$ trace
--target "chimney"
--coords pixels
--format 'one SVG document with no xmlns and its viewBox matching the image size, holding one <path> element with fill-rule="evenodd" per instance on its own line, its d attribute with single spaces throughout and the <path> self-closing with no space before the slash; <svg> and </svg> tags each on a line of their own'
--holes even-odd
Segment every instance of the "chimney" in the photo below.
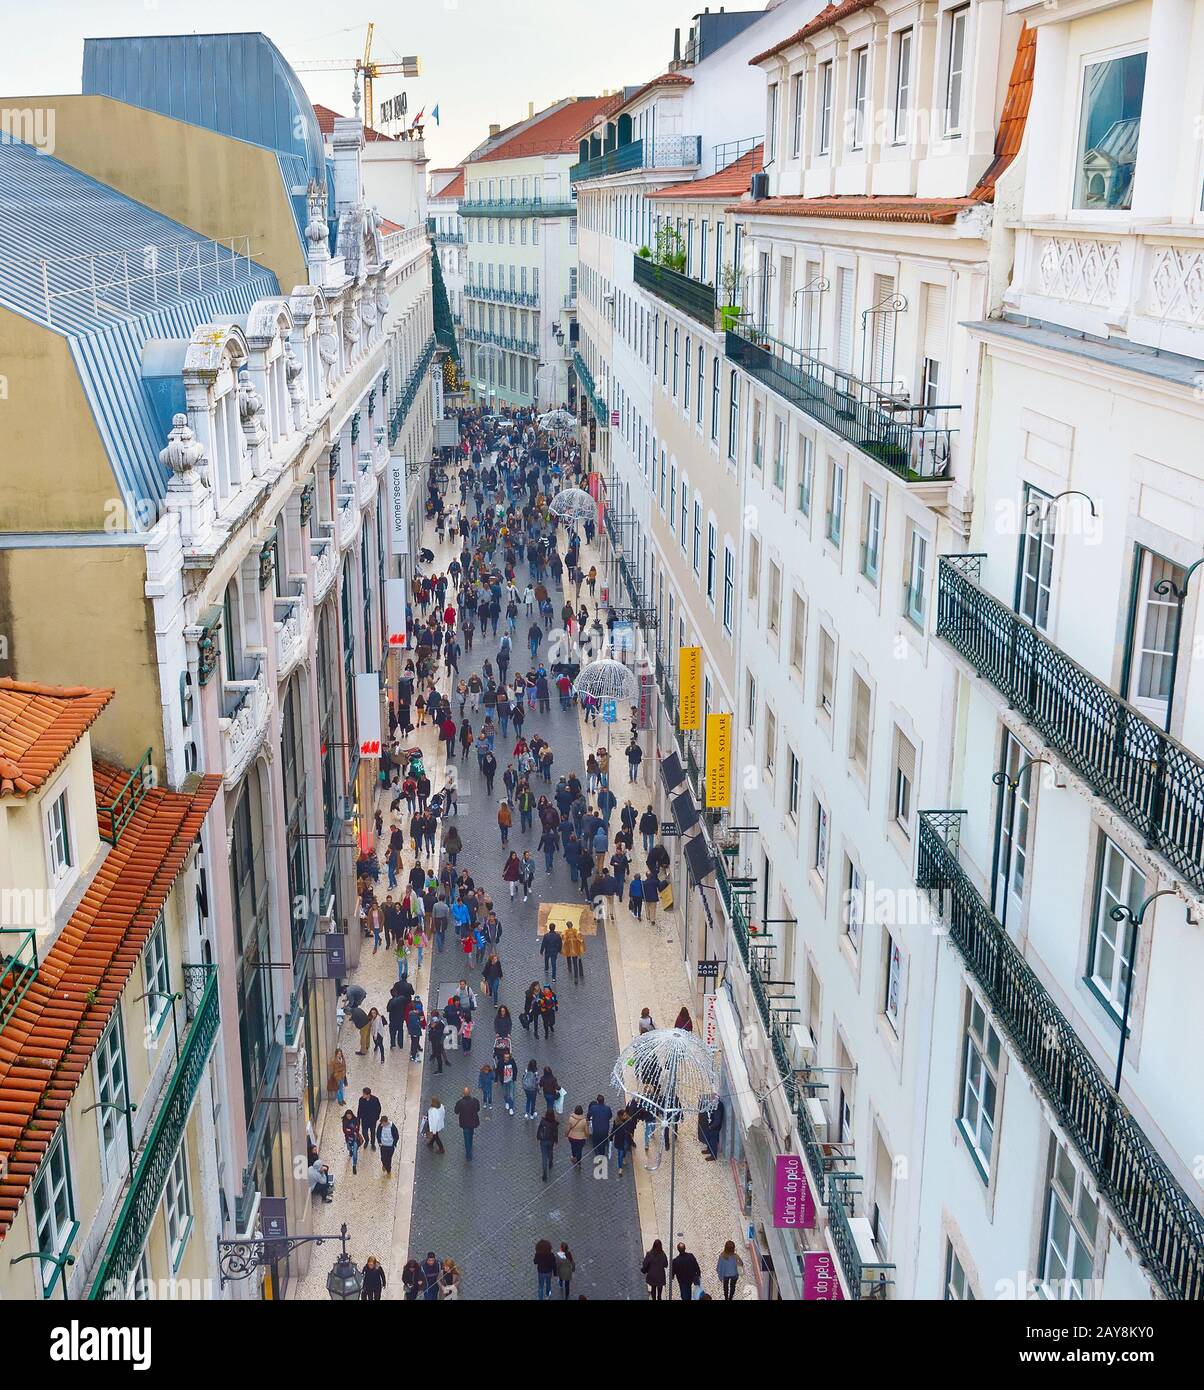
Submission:
<svg viewBox="0 0 1204 1390">
<path fill-rule="evenodd" d="M 675 28 L 674 39 L 673 64 L 679 64 L 681 60 L 681 32 L 680 28 Z"/>
<path fill-rule="evenodd" d="M 501 128 L 499 124 L 495 123 L 490 123 L 489 128 L 489 137 L 492 138 L 497 136 L 500 132 Z"/>
<path fill-rule="evenodd" d="M 534 101 L 529 101 L 528 108 L 528 119 L 531 119 L 535 113 L 535 105 Z"/>
</svg>

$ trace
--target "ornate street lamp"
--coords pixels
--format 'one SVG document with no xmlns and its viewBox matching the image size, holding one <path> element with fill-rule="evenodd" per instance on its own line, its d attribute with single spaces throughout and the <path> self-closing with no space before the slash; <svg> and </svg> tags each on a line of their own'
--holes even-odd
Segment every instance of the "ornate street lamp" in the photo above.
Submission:
<svg viewBox="0 0 1204 1390">
<path fill-rule="evenodd" d="M 1008 904 L 1010 893 L 1010 871 L 1015 831 L 1016 809 L 1019 789 L 1022 781 L 1034 766 L 1043 764 L 1053 766 L 1051 760 L 1044 758 L 1030 758 L 1018 771 L 1014 779 L 1002 769 L 992 774 L 992 783 L 1001 788 L 1008 788 L 1008 798 L 1001 798 L 997 817 L 996 834 L 995 864 L 993 873 L 998 871 L 998 856 L 1000 820 L 1003 814 L 1003 802 L 1007 800 L 1008 834 L 1003 869 L 1003 899 L 1000 910 L 1000 925 L 1006 928 Z M 993 878 L 992 887 L 992 906 L 997 883 Z"/>
<path fill-rule="evenodd" d="M 327 1241 L 340 1241 L 341 1250 L 326 1280 L 327 1293 L 334 1301 L 354 1301 L 360 1297 L 363 1281 L 361 1272 L 350 1258 L 347 1249 L 348 1227 L 343 1222 L 338 1235 L 317 1235 L 270 1237 L 261 1236 L 218 1241 L 219 1281 L 222 1288 L 227 1282 L 250 1278 L 261 1268 L 287 1256 L 304 1244 L 320 1245 Z"/>
</svg>

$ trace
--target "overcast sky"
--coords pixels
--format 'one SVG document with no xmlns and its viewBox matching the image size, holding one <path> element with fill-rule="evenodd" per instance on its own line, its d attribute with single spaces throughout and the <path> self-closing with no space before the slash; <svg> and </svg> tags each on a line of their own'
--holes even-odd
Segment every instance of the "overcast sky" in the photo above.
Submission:
<svg viewBox="0 0 1204 1390">
<path fill-rule="evenodd" d="M 0 0 L 4 9 L 4 42 L 0 47 L 0 96 L 74 93 L 80 90 L 83 41 L 88 36 L 263 30 L 290 61 L 347 59 L 361 55 L 367 21 L 376 21 L 373 58 L 383 62 L 395 55 L 418 54 L 423 64 L 420 79 L 383 78 L 376 81 L 376 102 L 406 90 L 410 114 L 439 105 L 442 125 L 427 121 L 427 141 L 433 167 L 455 163 L 485 136 L 490 121 L 504 126 L 525 117 L 530 100 L 539 108 L 567 95 L 591 95 L 650 78 L 665 69 L 672 55 L 674 27 L 682 27 L 684 41 L 692 14 L 705 7 L 699 0 L 479 0 L 393 0 L 393 4 L 331 3 L 325 0 L 118 0 Z M 350 115 L 352 73 L 301 73 L 312 99 Z M 761 8 L 763 0 L 752 0 L 744 8 Z"/>
</svg>

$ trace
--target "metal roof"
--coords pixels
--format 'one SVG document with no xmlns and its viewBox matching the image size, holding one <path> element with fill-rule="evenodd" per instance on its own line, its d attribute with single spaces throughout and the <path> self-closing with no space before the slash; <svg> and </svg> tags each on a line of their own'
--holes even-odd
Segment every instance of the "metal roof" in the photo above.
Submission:
<svg viewBox="0 0 1204 1390">
<path fill-rule="evenodd" d="M 281 293 L 275 274 L 242 254 L 213 244 L 195 232 L 27 144 L 0 142 L 0 305 L 66 338 L 128 509 L 136 511 L 139 500 L 161 501 L 168 475 L 157 459 L 164 440 L 155 406 L 142 375 L 142 348 L 151 339 L 187 340 L 196 327 L 215 318 L 244 315 L 257 299 Z"/>
</svg>

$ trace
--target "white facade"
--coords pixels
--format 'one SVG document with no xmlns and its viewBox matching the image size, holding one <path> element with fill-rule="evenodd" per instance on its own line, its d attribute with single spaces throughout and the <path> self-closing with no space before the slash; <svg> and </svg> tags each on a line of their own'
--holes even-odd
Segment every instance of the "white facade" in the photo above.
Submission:
<svg viewBox="0 0 1204 1390">
<path fill-rule="evenodd" d="M 435 170 L 431 176 L 428 200 L 428 224 L 439 260 L 453 321 L 458 330 L 465 324 L 465 289 L 468 265 L 464 225 L 459 214 L 459 194 L 455 191 L 463 185 L 463 170 Z"/>
</svg>

